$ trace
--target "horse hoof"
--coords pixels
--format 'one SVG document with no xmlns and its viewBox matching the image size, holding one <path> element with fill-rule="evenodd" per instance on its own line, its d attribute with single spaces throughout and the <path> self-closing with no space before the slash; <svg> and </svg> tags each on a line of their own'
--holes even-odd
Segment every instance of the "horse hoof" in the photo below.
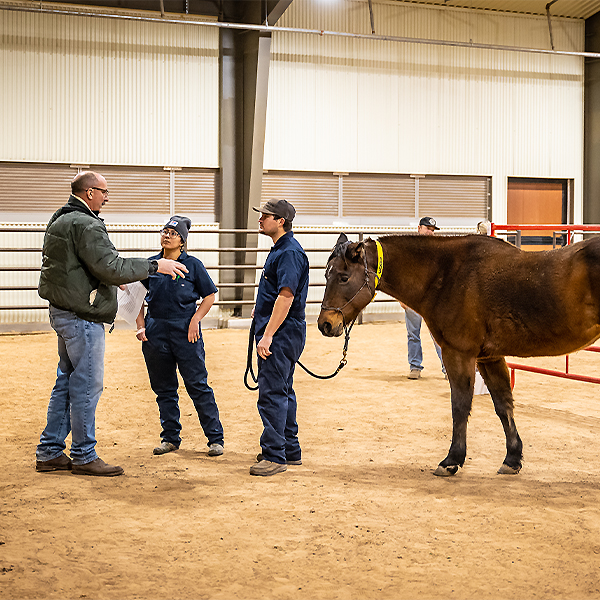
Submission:
<svg viewBox="0 0 600 600">
<path fill-rule="evenodd" d="M 445 467 L 439 465 L 435 471 L 434 470 L 434 475 L 441 477 L 449 477 L 455 475 L 458 471 L 458 466 L 456 465 Z"/>
<path fill-rule="evenodd" d="M 497 473 L 499 474 L 503 474 L 514 475 L 519 473 L 521 469 L 521 466 L 514 468 L 504 463 L 503 463 Z"/>
</svg>

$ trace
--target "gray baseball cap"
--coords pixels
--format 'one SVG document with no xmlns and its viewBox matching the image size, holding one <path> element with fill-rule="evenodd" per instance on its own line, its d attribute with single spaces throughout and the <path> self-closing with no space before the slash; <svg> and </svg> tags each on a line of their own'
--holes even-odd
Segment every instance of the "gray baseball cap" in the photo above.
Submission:
<svg viewBox="0 0 600 600">
<path fill-rule="evenodd" d="M 284 199 L 270 199 L 262 207 L 253 207 L 254 211 L 275 216 L 286 219 L 288 221 L 293 221 L 296 212 L 295 209 L 291 203 Z"/>
</svg>

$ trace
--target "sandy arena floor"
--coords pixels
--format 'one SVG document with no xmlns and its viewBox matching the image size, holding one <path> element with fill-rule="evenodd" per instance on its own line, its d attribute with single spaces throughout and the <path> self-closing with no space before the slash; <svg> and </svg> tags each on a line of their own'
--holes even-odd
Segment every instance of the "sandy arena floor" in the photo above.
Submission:
<svg viewBox="0 0 600 600">
<path fill-rule="evenodd" d="M 525 446 L 525 466 L 518 476 L 496 475 L 505 453 L 503 432 L 488 396 L 476 396 L 470 421 L 468 456 L 465 467 L 452 479 L 435 478 L 431 473 L 447 453 L 451 434 L 449 388 L 440 371 L 431 340 L 424 334 L 425 370 L 421 381 L 408 381 L 405 326 L 395 323 L 359 325 L 353 329 L 347 367 L 332 381 L 319 382 L 300 371 L 296 377 L 303 465 L 271 478 L 252 478 L 247 471 L 258 451 L 261 426 L 255 404 L 257 394 L 245 390 L 242 381 L 247 343 L 246 330 L 212 330 L 204 332 L 208 367 L 226 433 L 226 451 L 223 457 L 210 458 L 189 397 L 182 391 L 183 444 L 179 452 L 153 457 L 160 430 L 156 404 L 150 389 L 140 348 L 132 331 L 118 330 L 107 336 L 105 389 L 97 413 L 98 452 L 105 461 L 125 467 L 124 477 L 90 478 L 66 473 L 36 474 L 34 451 L 42 428 L 57 361 L 55 334 L 0 336 L 0 356 L 4 370 L 0 407 L 2 418 L 0 450 L 6 462 L 0 482 L 0 599 L 375 599 L 461 599 L 600 598 L 600 386 L 519 372 L 515 389 L 517 425 Z M 322 373 L 331 372 L 340 360 L 342 339 L 323 339 L 315 326 L 310 326 L 303 363 Z M 571 372 L 600 373 L 600 354 L 581 352 L 571 357 Z M 564 358 L 527 361 L 548 367 L 564 368 Z"/>
</svg>

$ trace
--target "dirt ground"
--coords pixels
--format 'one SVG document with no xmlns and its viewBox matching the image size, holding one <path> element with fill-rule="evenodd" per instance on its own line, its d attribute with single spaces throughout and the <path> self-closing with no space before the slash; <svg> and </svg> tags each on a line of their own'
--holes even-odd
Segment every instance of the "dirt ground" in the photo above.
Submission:
<svg viewBox="0 0 600 600">
<path fill-rule="evenodd" d="M 425 371 L 421 381 L 407 380 L 406 335 L 403 323 L 375 324 L 354 327 L 346 368 L 333 380 L 321 382 L 299 371 L 296 377 L 303 465 L 269 478 L 250 477 L 248 469 L 258 451 L 261 426 L 255 403 L 257 394 L 246 390 L 242 384 L 248 333 L 245 329 L 204 331 L 210 382 L 214 388 L 226 434 L 226 452 L 221 458 L 210 458 L 189 397 L 182 391 L 183 447 L 176 453 L 154 457 L 151 450 L 159 441 L 158 411 L 148 383 L 140 346 L 131 330 L 117 330 L 107 336 L 105 387 L 97 412 L 98 452 L 103 459 L 126 469 L 123 477 L 101 478 L 35 472 L 35 448 L 44 425 L 48 396 L 54 381 L 57 357 L 55 334 L 0 335 L 0 358 L 5 371 L 2 377 L 0 451 L 5 460 L 0 483 L 0 599 L 375 599 L 459 599 L 600 598 L 600 386 L 518 372 L 515 391 L 517 425 L 524 443 L 525 465 L 519 476 L 496 475 L 504 455 L 504 436 L 488 395 L 476 396 L 470 421 L 466 467 L 450 480 L 431 475 L 447 452 L 451 434 L 449 386 L 442 376 L 430 338 L 424 335 Z M 333 371 L 341 355 L 342 339 L 324 339 L 312 324 L 302 362 L 322 373 Z M 571 372 L 598 374 L 600 354 L 581 352 L 571 357 Z M 564 358 L 526 361 L 552 368 L 564 367 Z"/>
</svg>

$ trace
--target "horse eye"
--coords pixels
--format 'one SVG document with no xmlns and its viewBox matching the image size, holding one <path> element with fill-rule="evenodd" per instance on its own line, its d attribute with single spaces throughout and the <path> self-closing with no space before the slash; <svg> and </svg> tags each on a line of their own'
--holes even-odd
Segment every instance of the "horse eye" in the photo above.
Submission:
<svg viewBox="0 0 600 600">
<path fill-rule="evenodd" d="M 349 278 L 349 276 L 345 274 L 340 274 L 340 280 L 343 284 L 344 283 L 348 282 Z"/>
</svg>

